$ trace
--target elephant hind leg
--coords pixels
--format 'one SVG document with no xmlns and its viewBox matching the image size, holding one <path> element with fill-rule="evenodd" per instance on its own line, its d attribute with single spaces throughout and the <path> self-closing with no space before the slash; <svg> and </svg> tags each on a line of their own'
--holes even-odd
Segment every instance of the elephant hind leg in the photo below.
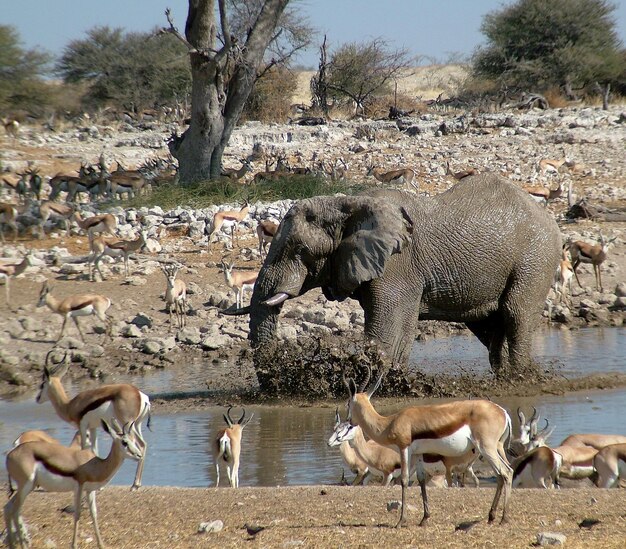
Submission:
<svg viewBox="0 0 626 549">
<path fill-rule="evenodd" d="M 499 314 L 495 313 L 485 319 L 478 321 L 466 322 L 467 327 L 481 342 L 487 348 L 489 355 L 489 361 L 493 372 L 498 376 L 505 370 L 508 362 L 508 352 L 507 343 L 503 320 Z"/>
</svg>

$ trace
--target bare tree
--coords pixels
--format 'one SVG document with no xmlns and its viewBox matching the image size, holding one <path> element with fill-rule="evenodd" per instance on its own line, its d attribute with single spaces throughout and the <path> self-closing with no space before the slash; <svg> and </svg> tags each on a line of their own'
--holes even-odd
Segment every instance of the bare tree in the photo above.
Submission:
<svg viewBox="0 0 626 549">
<path fill-rule="evenodd" d="M 330 62 L 323 65 L 326 73 L 326 90 L 338 97 L 347 97 L 353 101 L 356 113 L 363 113 L 367 102 L 373 97 L 390 91 L 390 85 L 393 80 L 405 74 L 413 62 L 406 49 L 391 50 L 386 41 L 377 38 L 365 43 L 351 43 L 343 45 L 332 54 Z M 321 55 L 326 55 L 323 49 Z M 323 64 L 320 61 L 320 71 Z"/>
<path fill-rule="evenodd" d="M 170 152 L 178 160 L 181 185 L 220 176 L 223 153 L 257 77 L 257 73 L 267 47 L 274 36 L 279 20 L 290 0 L 266 0 L 259 2 L 260 8 L 244 40 L 238 39 L 231 31 L 226 0 L 217 0 L 219 12 L 215 9 L 216 0 L 189 0 L 189 7 L 184 36 L 175 27 L 169 9 L 165 11 L 169 25 L 162 32 L 172 33 L 188 47 L 192 74 L 191 119 L 189 128 L 180 136 L 173 137 L 169 143 Z"/>
</svg>

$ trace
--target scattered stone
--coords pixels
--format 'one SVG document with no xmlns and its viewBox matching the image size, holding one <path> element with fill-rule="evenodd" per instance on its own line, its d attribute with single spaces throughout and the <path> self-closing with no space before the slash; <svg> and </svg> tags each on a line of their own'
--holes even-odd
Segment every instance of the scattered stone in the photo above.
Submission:
<svg viewBox="0 0 626 549">
<path fill-rule="evenodd" d="M 202 340 L 202 336 L 199 329 L 195 327 L 185 327 L 177 333 L 176 338 L 179 342 L 190 345 L 195 345 L 199 344 Z"/>
<path fill-rule="evenodd" d="M 548 532 L 542 532 L 537 534 L 537 538 L 536 545 L 539 546 L 560 545 L 564 545 L 567 539 L 565 535 L 560 533 Z"/>
<path fill-rule="evenodd" d="M 212 520 L 214 521 L 200 523 L 197 533 L 216 533 L 222 531 L 224 527 L 223 521 L 219 520 Z"/>
<path fill-rule="evenodd" d="M 141 330 L 137 325 L 133 324 L 130 324 L 125 326 L 125 327 L 121 332 L 124 337 L 137 338 L 144 336 Z"/>
<path fill-rule="evenodd" d="M 152 355 L 160 353 L 162 349 L 161 345 L 158 341 L 154 340 L 144 340 L 142 347 L 142 351 L 147 354 L 152 354 Z"/>
<path fill-rule="evenodd" d="M 130 323 L 140 328 L 146 327 L 151 329 L 153 324 L 153 319 L 145 313 L 139 312 L 130 322 Z"/>
<path fill-rule="evenodd" d="M 400 510 L 402 506 L 401 502 L 397 500 L 393 500 L 388 502 L 386 506 L 388 512 L 394 511 L 396 510 Z M 411 512 L 415 512 L 419 510 L 418 509 L 417 507 L 411 504 L 407 504 L 407 510 Z"/>
</svg>

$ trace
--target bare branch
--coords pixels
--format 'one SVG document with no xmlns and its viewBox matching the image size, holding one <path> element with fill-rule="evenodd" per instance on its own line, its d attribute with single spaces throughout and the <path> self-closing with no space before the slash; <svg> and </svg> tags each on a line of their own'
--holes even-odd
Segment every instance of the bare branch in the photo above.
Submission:
<svg viewBox="0 0 626 549">
<path fill-rule="evenodd" d="M 175 26 L 172 17 L 170 8 L 166 8 L 165 13 L 169 26 L 161 29 L 157 32 L 157 35 L 166 34 L 172 34 L 187 47 L 189 54 L 197 54 L 211 60 L 211 53 L 215 54 L 219 52 L 215 50 L 199 50 L 192 45 L 179 31 Z"/>
</svg>

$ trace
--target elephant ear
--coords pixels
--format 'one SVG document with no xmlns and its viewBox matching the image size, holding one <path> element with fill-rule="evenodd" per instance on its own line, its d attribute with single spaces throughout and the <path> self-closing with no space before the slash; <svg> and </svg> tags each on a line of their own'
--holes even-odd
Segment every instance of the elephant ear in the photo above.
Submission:
<svg viewBox="0 0 626 549">
<path fill-rule="evenodd" d="M 413 223 L 405 209 L 401 206 L 379 197 L 375 199 L 368 197 L 361 197 L 353 203 L 341 209 L 345 212 L 348 208 L 348 215 L 344 224 L 342 239 L 333 256 L 333 270 L 334 278 L 330 286 L 334 299 L 346 299 L 362 284 L 379 277 L 383 274 L 387 262 L 392 255 L 399 252 L 409 244 L 413 230 Z"/>
</svg>

